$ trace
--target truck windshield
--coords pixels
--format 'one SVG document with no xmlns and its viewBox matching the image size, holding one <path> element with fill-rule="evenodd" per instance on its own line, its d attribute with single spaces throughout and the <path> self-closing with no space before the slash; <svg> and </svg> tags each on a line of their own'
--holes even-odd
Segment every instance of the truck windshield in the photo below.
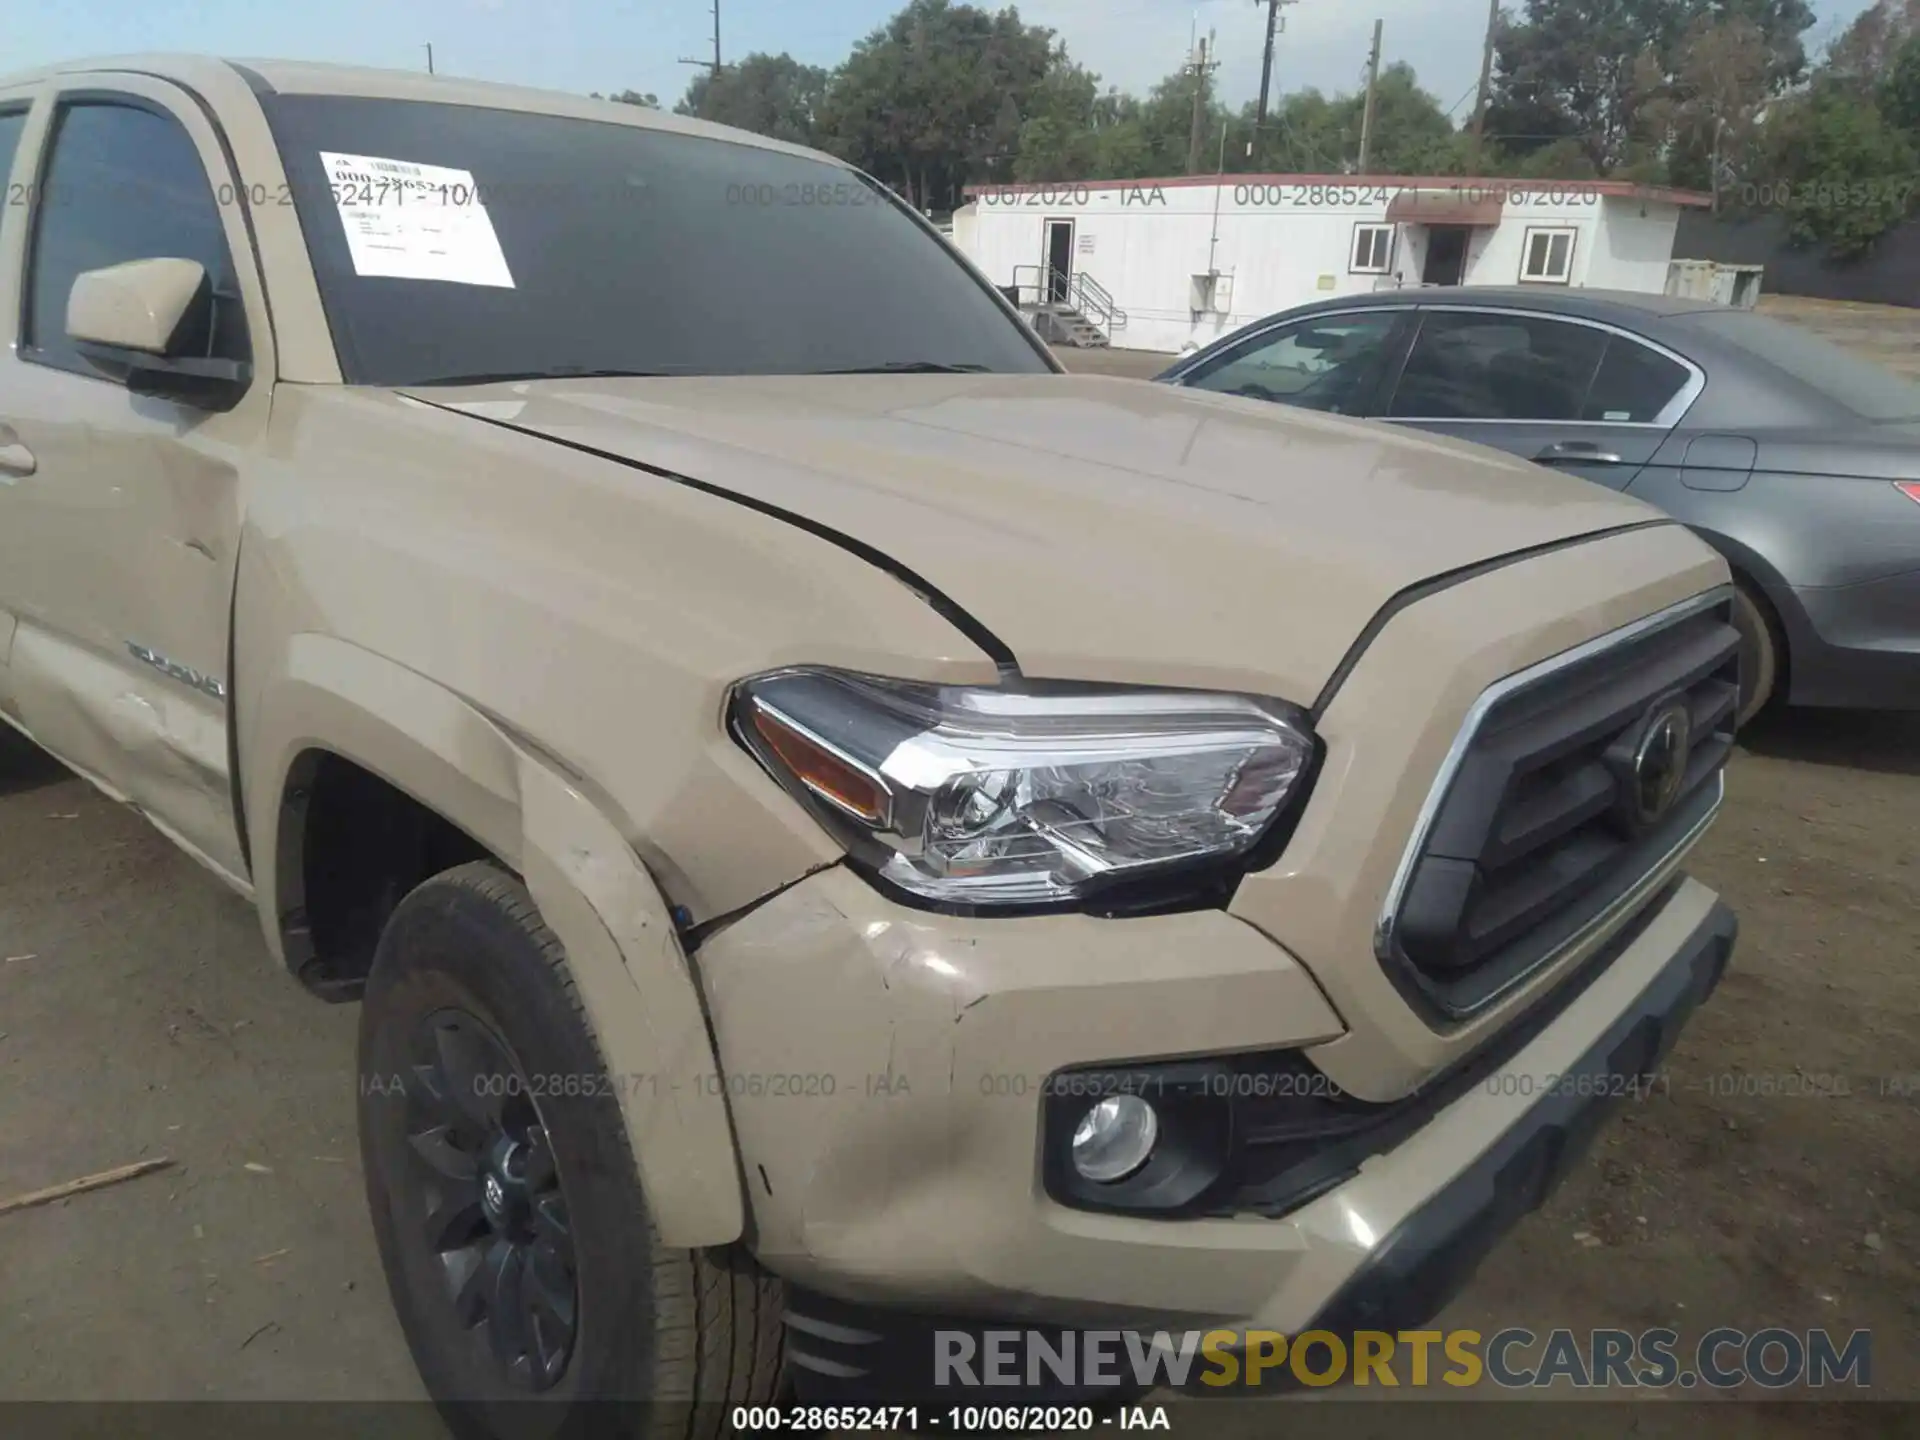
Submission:
<svg viewBox="0 0 1920 1440">
<path fill-rule="evenodd" d="M 469 380 L 600 374 L 713 375 L 945 371 L 1044 373 L 1052 367 L 984 285 L 888 192 L 855 172 L 804 155 L 664 129 L 463 105 L 336 96 L 274 95 L 262 97 L 289 180 L 345 378 L 351 383 L 413 386 Z"/>
</svg>

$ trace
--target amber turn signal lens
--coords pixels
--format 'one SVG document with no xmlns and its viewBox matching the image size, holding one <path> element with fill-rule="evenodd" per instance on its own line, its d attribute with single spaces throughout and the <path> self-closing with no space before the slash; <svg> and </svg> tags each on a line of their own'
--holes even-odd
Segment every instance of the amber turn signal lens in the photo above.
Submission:
<svg viewBox="0 0 1920 1440">
<path fill-rule="evenodd" d="M 765 709 L 756 709 L 752 722 L 755 729 L 791 774 L 811 791 L 852 816 L 876 827 L 885 823 L 888 813 L 888 796 L 878 781 L 813 739 L 782 722 L 778 716 Z"/>
</svg>

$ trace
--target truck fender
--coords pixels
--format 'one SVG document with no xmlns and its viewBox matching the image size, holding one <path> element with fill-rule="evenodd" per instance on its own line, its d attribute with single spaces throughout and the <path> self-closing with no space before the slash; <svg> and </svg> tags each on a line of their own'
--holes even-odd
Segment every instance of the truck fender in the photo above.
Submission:
<svg viewBox="0 0 1920 1440">
<path fill-rule="evenodd" d="M 731 1243 L 744 1232 L 745 1204 L 732 1126 L 696 975 L 671 918 L 670 906 L 619 830 L 551 759 L 517 740 L 466 700 L 412 671 L 340 639 L 304 633 L 289 642 L 280 672 L 252 702 L 244 752 L 265 759 L 273 784 L 248 788 L 250 830 L 256 841 L 257 899 L 269 946 L 282 962 L 297 968 L 305 921 L 298 912 L 297 855 L 278 811 L 301 804 L 302 759 L 323 751 L 360 765 L 462 829 L 523 878 L 546 923 L 563 943 L 578 993 L 613 1083 L 651 1215 L 663 1244 L 686 1249 Z"/>
</svg>

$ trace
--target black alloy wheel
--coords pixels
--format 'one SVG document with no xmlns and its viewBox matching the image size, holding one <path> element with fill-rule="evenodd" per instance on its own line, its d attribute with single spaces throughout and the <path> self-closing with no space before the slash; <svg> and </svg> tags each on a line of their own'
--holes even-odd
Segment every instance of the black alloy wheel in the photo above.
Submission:
<svg viewBox="0 0 1920 1440">
<path fill-rule="evenodd" d="M 578 1329 L 578 1289 L 566 1201 L 550 1141 L 526 1076 L 504 1040 L 480 1019 L 460 1008 L 446 1008 L 427 1016 L 415 1030 L 403 1162 L 392 1167 L 403 1208 L 419 1216 L 419 1238 L 443 1271 L 448 1303 L 468 1330 L 480 1330 L 495 1361 L 514 1388 L 539 1393 L 557 1384 L 570 1361 Z"/>
<path fill-rule="evenodd" d="M 783 1289 L 740 1244 L 681 1250 L 661 1243 L 636 1160 L 629 1126 L 565 949 L 545 922 L 523 881 L 492 861 L 459 865 L 416 886 L 386 921 L 362 1002 L 358 1068 L 360 1149 L 372 1224 L 396 1314 L 423 1382 L 449 1429 L 461 1440 L 718 1440 L 738 1407 L 769 1404 L 782 1380 Z"/>
</svg>

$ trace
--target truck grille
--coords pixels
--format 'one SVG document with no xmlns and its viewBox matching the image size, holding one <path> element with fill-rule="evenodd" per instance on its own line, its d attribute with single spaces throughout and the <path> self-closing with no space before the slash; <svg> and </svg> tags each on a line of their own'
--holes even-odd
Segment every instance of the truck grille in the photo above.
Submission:
<svg viewBox="0 0 1920 1440">
<path fill-rule="evenodd" d="M 1439 777 L 1397 878 L 1378 936 L 1381 959 L 1403 988 L 1442 1019 L 1458 1020 L 1484 1007 L 1634 898 L 1651 875 L 1705 825 L 1718 806 L 1738 706 L 1738 640 L 1728 599 L 1716 593 L 1602 638 L 1493 686 L 1476 706 Z"/>
</svg>

